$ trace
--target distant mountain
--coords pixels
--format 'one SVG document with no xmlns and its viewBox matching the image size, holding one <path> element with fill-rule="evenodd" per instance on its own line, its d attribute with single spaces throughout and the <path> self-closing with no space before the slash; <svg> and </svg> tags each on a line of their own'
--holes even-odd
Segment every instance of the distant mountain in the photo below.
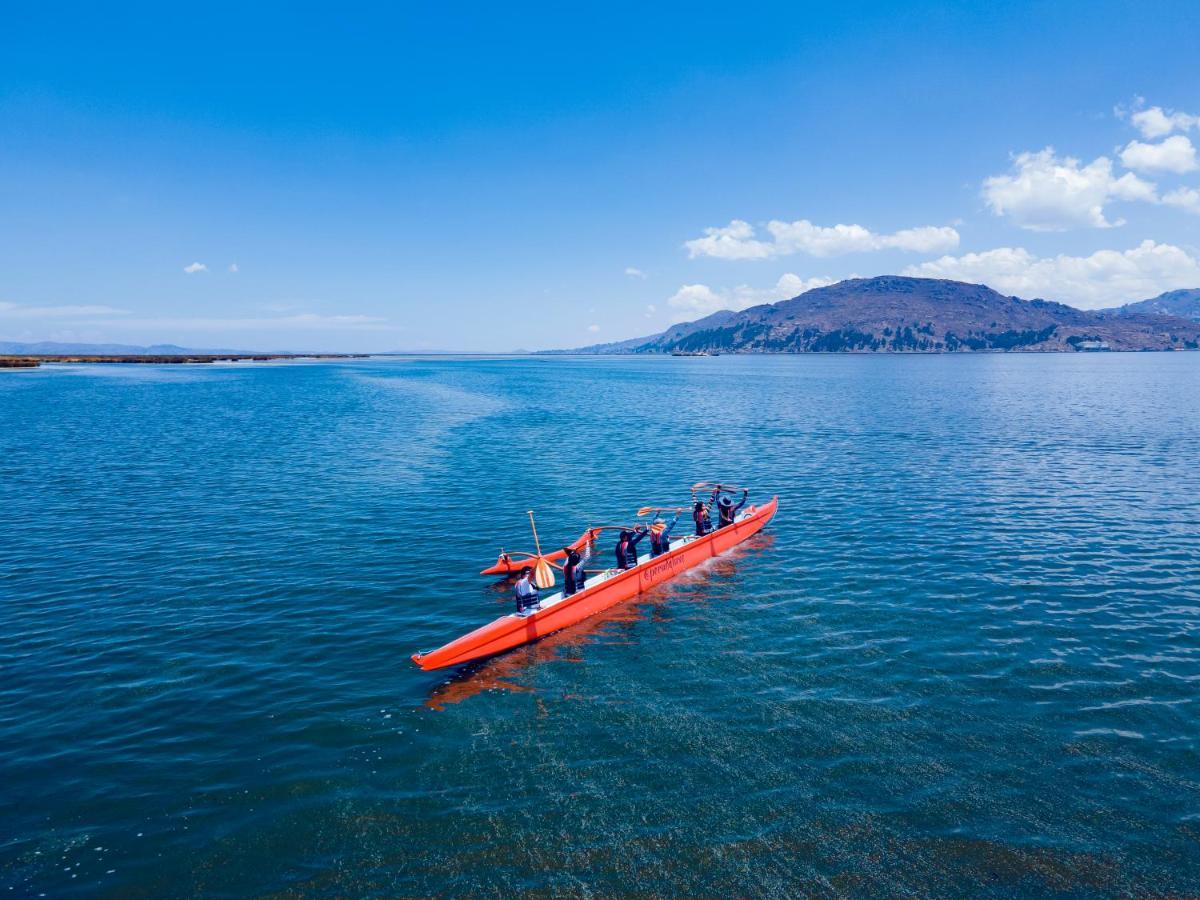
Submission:
<svg viewBox="0 0 1200 900">
<path fill-rule="evenodd" d="M 49 342 L 23 343 L 0 341 L 0 354 L 15 355 L 201 355 L 227 354 L 248 355 L 260 351 L 252 351 L 223 349 L 202 349 L 186 348 L 168 344 L 144 346 L 117 344 L 104 344 Z"/>
<path fill-rule="evenodd" d="M 1200 321 L 1200 287 L 1166 292 L 1154 298 L 1127 304 L 1121 307 L 1107 311 L 1123 316 L 1141 314 L 1176 316 L 1194 321 Z"/>
<path fill-rule="evenodd" d="M 985 286 L 945 280 L 885 276 L 850 280 L 808 291 L 792 299 L 735 312 L 726 311 L 643 338 L 582 348 L 582 353 L 655 353 L 677 351 L 758 352 L 908 352 L 1128 350 L 1200 349 L 1200 324 L 1173 316 L 1086 311 L 1052 301 L 1004 296 Z"/>
<path fill-rule="evenodd" d="M 657 335 L 597 345 L 583 349 L 582 352 L 607 354 L 618 353 L 645 352 L 645 344 L 650 341 L 659 341 L 678 342 L 698 332 L 719 328 L 739 314 L 731 310 L 722 310 L 695 321 L 678 324 Z"/>
</svg>

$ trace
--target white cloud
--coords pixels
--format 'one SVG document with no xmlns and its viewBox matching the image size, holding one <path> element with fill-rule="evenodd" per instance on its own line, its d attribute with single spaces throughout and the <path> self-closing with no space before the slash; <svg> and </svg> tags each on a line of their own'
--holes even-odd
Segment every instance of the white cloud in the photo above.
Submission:
<svg viewBox="0 0 1200 900">
<path fill-rule="evenodd" d="M 877 234 L 860 225 L 818 226 L 807 220 L 788 222 L 773 220 L 765 225 L 771 240 L 759 239 L 753 226 L 746 221 L 735 219 L 726 226 L 705 228 L 703 237 L 685 241 L 690 258 L 705 256 L 731 260 L 764 259 L 800 253 L 818 257 L 892 249 L 929 253 L 949 250 L 958 246 L 959 236 L 955 228 L 928 226 L 901 230 L 891 234 Z"/>
<path fill-rule="evenodd" d="M 1149 144 L 1138 141 L 1131 141 L 1120 153 L 1121 162 L 1128 168 L 1148 172 L 1157 172 L 1186 173 L 1197 169 L 1196 151 L 1190 140 L 1182 135 L 1174 135 L 1157 144 Z"/>
<path fill-rule="evenodd" d="M 645 272 L 635 267 L 626 267 L 623 273 L 627 276 L 641 279 L 645 279 L 647 277 Z"/>
<path fill-rule="evenodd" d="M 208 269 L 207 265 L 199 262 L 193 262 L 183 268 L 183 271 L 189 275 L 201 272 L 206 272 Z"/>
<path fill-rule="evenodd" d="M 1200 117 L 1181 112 L 1167 111 L 1160 107 L 1156 106 L 1147 109 L 1132 113 L 1130 117 L 1131 122 L 1148 140 L 1166 136 L 1174 131 L 1186 131 L 1200 125 Z"/>
<path fill-rule="evenodd" d="M 229 264 L 228 271 L 231 273 L 237 273 L 240 271 L 237 262 Z"/>
<path fill-rule="evenodd" d="M 1162 199 L 1163 203 L 1181 208 L 1191 213 L 1200 215 L 1200 191 L 1194 188 L 1180 187 L 1166 194 Z"/>
<path fill-rule="evenodd" d="M 1168 290 L 1200 286 L 1200 261 L 1179 247 L 1147 240 L 1127 251 L 1101 250 L 1085 257 L 1063 255 L 1039 258 L 1022 248 L 999 248 L 984 252 L 945 257 L 906 268 L 902 274 L 983 283 L 1004 294 L 1061 301 L 1085 309 L 1104 308 L 1151 297 Z"/>
<path fill-rule="evenodd" d="M 600 331 L 599 325 L 595 324 L 591 324 L 587 326 L 587 330 L 592 333 L 596 333 Z"/>
<path fill-rule="evenodd" d="M 774 287 L 766 289 L 754 289 L 744 284 L 728 290 L 715 290 L 704 284 L 684 285 L 666 301 L 673 311 L 673 321 L 687 321 L 702 317 L 721 310 L 739 310 L 757 305 L 791 298 L 811 289 L 832 284 L 834 279 L 819 277 L 804 279 L 792 273 L 787 273 L 781 276 Z"/>
<path fill-rule="evenodd" d="M 75 318 L 83 316 L 119 316 L 128 315 L 130 311 L 105 305 L 69 305 L 38 307 L 5 302 L 0 302 L 0 317 L 30 319 L 53 318 Z"/>
<path fill-rule="evenodd" d="M 1041 151 L 1021 153 L 1014 158 L 1010 174 L 990 176 L 983 183 L 983 197 L 995 214 L 1008 217 L 1021 227 L 1036 231 L 1061 231 L 1073 227 L 1107 228 L 1123 224 L 1123 220 L 1111 222 L 1106 218 L 1104 207 L 1111 200 L 1136 200 L 1154 202 L 1157 198 L 1155 185 L 1129 172 L 1116 178 L 1110 158 L 1100 157 L 1084 167 L 1075 157 L 1058 157 L 1051 146 Z"/>
<path fill-rule="evenodd" d="M 704 284 L 681 285 L 681 287 L 667 301 L 668 305 L 679 312 L 679 321 L 702 317 L 719 310 L 731 308 L 727 299 Z"/>
</svg>

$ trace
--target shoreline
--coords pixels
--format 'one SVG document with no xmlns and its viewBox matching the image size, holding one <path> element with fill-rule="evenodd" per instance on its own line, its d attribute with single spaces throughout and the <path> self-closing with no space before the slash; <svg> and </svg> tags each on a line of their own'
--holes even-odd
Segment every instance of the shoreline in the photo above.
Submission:
<svg viewBox="0 0 1200 900">
<path fill-rule="evenodd" d="M 36 368 L 46 363 L 138 364 L 209 364 L 217 362 L 292 360 L 358 359 L 368 358 L 371 354 L 320 354 L 302 353 L 292 354 L 282 353 L 278 354 L 188 354 L 172 355 L 68 354 L 44 354 L 0 355 L 0 368 Z"/>
</svg>

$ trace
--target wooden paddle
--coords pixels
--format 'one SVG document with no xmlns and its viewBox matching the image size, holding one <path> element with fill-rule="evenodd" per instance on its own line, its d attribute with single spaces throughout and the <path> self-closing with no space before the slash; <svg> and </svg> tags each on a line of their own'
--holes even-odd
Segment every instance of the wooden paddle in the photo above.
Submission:
<svg viewBox="0 0 1200 900">
<path fill-rule="evenodd" d="M 719 488 L 720 492 L 725 492 L 734 493 L 748 489 L 741 486 L 728 485 L 724 483 L 708 482 L 699 482 L 692 486 L 691 491 L 693 495 L 699 492 L 707 491 L 713 488 Z"/>
<path fill-rule="evenodd" d="M 651 513 L 670 512 L 680 512 L 687 511 L 690 507 L 657 507 L 648 506 L 640 508 L 635 515 L 640 517 Z"/>
<path fill-rule="evenodd" d="M 536 529 L 533 511 L 529 509 L 527 513 L 530 519 L 537 552 L 537 560 L 534 570 L 534 582 L 539 589 L 544 589 L 554 586 L 556 578 L 550 564 L 541 554 L 540 543 Z"/>
</svg>

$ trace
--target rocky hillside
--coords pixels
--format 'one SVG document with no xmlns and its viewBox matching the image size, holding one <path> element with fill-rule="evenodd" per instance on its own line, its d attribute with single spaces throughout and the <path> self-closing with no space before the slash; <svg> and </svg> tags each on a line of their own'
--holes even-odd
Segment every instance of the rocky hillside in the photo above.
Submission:
<svg viewBox="0 0 1200 900">
<path fill-rule="evenodd" d="M 755 352 L 927 352 L 1014 351 L 1074 351 L 1083 349 L 1142 350 L 1200 349 L 1200 323 L 1172 316 L 1121 311 L 1085 311 L 1054 302 L 1004 296 L 984 286 L 944 280 L 888 276 L 865 279 L 853 279 L 809 291 L 797 297 L 736 312 L 724 312 L 641 339 L 583 348 L 578 353 L 646 353 L 684 351 Z"/>
<path fill-rule="evenodd" d="M 1154 298 L 1128 304 L 1110 311 L 1122 316 L 1143 314 L 1176 316 L 1194 321 L 1200 321 L 1200 289 L 1184 289 L 1164 293 Z"/>
</svg>

